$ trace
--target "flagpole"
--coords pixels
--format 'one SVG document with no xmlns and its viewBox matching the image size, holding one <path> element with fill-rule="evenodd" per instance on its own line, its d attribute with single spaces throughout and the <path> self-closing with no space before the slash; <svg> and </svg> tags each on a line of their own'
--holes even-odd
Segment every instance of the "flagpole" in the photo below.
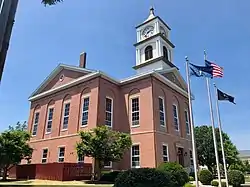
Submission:
<svg viewBox="0 0 250 187">
<path fill-rule="evenodd" d="M 210 109 L 210 114 L 212 126 L 213 139 L 214 143 L 215 155 L 216 158 L 217 172 L 219 182 L 219 186 L 221 187 L 221 179 L 220 174 L 219 163 L 218 154 L 217 145 L 215 131 L 214 120 L 213 109 L 211 99 L 210 82 L 208 77 L 206 77 L 206 82 L 208 94 L 209 105 Z M 204 62 L 206 59 L 206 53 L 204 49 Z"/>
<path fill-rule="evenodd" d="M 218 123 L 220 138 L 221 147 L 222 151 L 223 161 L 225 176 L 226 182 L 226 186 L 229 187 L 228 180 L 227 171 L 226 162 L 224 148 L 223 140 L 222 135 L 222 129 L 221 124 L 220 113 L 218 101 L 218 94 L 216 85 L 214 82 L 214 87 L 216 98 L 216 107 L 217 115 Z"/>
<path fill-rule="evenodd" d="M 187 79 L 188 93 L 189 109 L 189 114 L 191 130 L 192 147 L 193 160 L 194 166 L 195 179 L 195 183 L 196 187 L 199 187 L 198 177 L 197 168 L 198 170 L 197 161 L 196 146 L 195 142 L 194 131 L 194 122 L 193 117 L 192 104 L 191 95 L 190 80 L 189 65 L 189 61 L 187 56 L 185 57 L 186 61 L 186 73 Z"/>
</svg>

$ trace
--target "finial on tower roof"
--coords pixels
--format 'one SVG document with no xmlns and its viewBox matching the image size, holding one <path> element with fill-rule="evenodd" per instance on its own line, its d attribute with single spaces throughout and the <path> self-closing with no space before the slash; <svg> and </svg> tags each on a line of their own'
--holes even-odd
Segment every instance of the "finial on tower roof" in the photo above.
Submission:
<svg viewBox="0 0 250 187">
<path fill-rule="evenodd" d="M 154 15 L 154 10 L 153 6 L 151 6 L 150 11 L 150 16 L 151 14 Z"/>
<path fill-rule="evenodd" d="M 151 6 L 148 18 L 145 20 L 145 22 L 154 18 L 155 18 L 154 10 L 153 6 Z"/>
</svg>

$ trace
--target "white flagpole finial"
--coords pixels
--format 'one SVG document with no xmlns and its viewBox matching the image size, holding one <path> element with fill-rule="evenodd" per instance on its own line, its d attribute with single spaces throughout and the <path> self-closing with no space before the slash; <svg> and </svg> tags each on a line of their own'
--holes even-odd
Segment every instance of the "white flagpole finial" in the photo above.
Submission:
<svg viewBox="0 0 250 187">
<path fill-rule="evenodd" d="M 204 60 L 206 60 L 207 56 L 205 48 L 204 51 Z"/>
</svg>

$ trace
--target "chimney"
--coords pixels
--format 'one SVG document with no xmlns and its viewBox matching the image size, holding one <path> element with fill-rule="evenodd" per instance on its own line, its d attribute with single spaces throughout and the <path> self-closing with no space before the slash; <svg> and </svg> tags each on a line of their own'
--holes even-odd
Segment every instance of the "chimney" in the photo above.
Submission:
<svg viewBox="0 0 250 187">
<path fill-rule="evenodd" d="M 83 52 L 80 54 L 79 67 L 84 68 L 86 68 L 86 52 Z"/>
</svg>

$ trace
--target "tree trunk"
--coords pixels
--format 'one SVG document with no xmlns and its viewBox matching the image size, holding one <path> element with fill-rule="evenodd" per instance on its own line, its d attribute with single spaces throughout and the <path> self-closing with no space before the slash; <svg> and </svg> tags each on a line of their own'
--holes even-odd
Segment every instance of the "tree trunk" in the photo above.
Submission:
<svg viewBox="0 0 250 187">
<path fill-rule="evenodd" d="M 4 167 L 3 170 L 3 181 L 6 181 L 7 179 L 7 177 L 8 167 Z"/>
<path fill-rule="evenodd" d="M 94 181 L 95 179 L 95 158 L 92 158 L 92 168 L 91 181 Z"/>
<path fill-rule="evenodd" d="M 100 180 L 101 176 L 100 164 L 100 160 L 99 159 L 95 159 L 95 178 L 98 182 Z"/>
<path fill-rule="evenodd" d="M 101 177 L 100 161 L 99 159 L 93 158 L 92 163 L 92 172 L 91 181 L 95 181 L 95 180 L 99 181 Z"/>
</svg>

